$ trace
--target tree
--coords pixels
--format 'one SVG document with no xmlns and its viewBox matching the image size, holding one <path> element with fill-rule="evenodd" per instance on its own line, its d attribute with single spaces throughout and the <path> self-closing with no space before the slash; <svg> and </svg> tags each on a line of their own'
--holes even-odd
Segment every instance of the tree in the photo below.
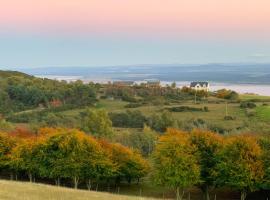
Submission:
<svg viewBox="0 0 270 200">
<path fill-rule="evenodd" d="M 111 176 L 113 172 L 113 167 L 112 163 L 106 155 L 100 145 L 93 137 L 89 136 L 82 132 L 74 129 L 60 129 L 44 128 L 39 131 L 39 134 L 45 136 L 43 143 L 40 147 L 41 161 L 42 165 L 40 168 L 41 176 L 45 177 L 54 178 L 57 185 L 60 185 L 60 178 L 71 178 L 74 184 L 74 188 L 77 189 L 79 184 L 80 180 L 85 180 L 87 184 L 88 189 L 92 188 L 91 187 L 91 180 L 106 176 L 107 177 Z"/>
<path fill-rule="evenodd" d="M 167 128 L 173 126 L 174 122 L 174 120 L 172 116 L 169 112 L 165 111 L 160 114 L 155 114 L 151 117 L 150 117 L 148 121 L 148 125 L 155 130 L 161 132 L 165 132 Z"/>
<path fill-rule="evenodd" d="M 112 161 L 114 165 L 116 170 L 114 175 L 116 183 L 120 183 L 122 179 L 126 179 L 130 184 L 134 178 L 138 180 L 142 177 L 148 172 L 149 166 L 146 160 L 143 159 L 140 154 L 128 148 L 123 146 L 124 145 L 109 143 L 105 141 L 100 141 L 101 144 L 105 151 L 106 151 L 107 155 Z"/>
<path fill-rule="evenodd" d="M 261 181 L 264 175 L 263 168 L 263 164 L 261 160 L 262 153 L 259 145 L 256 138 L 250 136 L 244 135 L 229 138 L 224 148 L 220 154 L 220 162 L 217 166 L 218 174 L 217 183 L 222 186 L 228 186 L 234 189 L 240 190 L 241 194 L 241 200 L 245 200 L 248 192 L 256 190 L 258 185 Z"/>
<path fill-rule="evenodd" d="M 262 158 L 264 169 L 264 176 L 262 181 L 261 186 L 263 189 L 269 189 L 270 185 L 270 140 L 269 136 L 265 136 L 265 137 L 260 138 L 259 143 L 261 147 L 262 151 Z"/>
<path fill-rule="evenodd" d="M 209 188 L 213 186 L 214 186 L 216 178 L 216 170 L 215 172 L 218 162 L 218 155 L 222 148 L 223 144 L 222 137 L 218 134 L 207 131 L 202 131 L 198 129 L 191 131 L 191 134 L 190 139 L 192 144 L 196 146 L 196 154 L 198 157 L 198 159 L 200 167 L 200 180 L 199 185 L 204 194 L 204 199 L 206 200 L 210 200 L 209 192 Z"/>
<path fill-rule="evenodd" d="M 0 132 L 0 171 L 4 171 L 6 172 L 10 171 L 10 155 L 11 153 L 13 148 L 15 147 L 16 143 L 15 139 L 11 138 L 8 134 Z"/>
<path fill-rule="evenodd" d="M 27 139 L 29 140 L 24 140 L 20 142 L 17 146 L 12 149 L 11 155 L 11 159 L 10 164 L 11 162 L 11 168 L 17 172 L 17 171 L 21 171 L 25 172 L 28 176 L 30 182 L 36 181 L 35 180 L 35 176 L 39 174 L 40 164 L 38 154 L 38 144 L 37 140 L 31 140 Z"/>
<path fill-rule="evenodd" d="M 90 133 L 95 136 L 100 138 L 103 137 L 110 137 L 112 134 L 112 123 L 106 111 L 102 109 L 96 110 L 92 110 L 88 109 L 88 110 L 82 113 L 81 112 L 82 121 L 82 125 L 81 127 L 85 132 Z"/>
<path fill-rule="evenodd" d="M 154 164 L 154 179 L 156 183 L 170 187 L 174 188 L 176 190 L 176 194 L 177 200 L 182 200 L 184 195 L 185 189 L 199 182 L 200 169 L 198 163 L 194 154 L 196 150 L 194 146 L 190 142 L 187 133 L 182 132 L 174 129 L 168 129 L 166 134 L 160 137 L 158 143 L 154 152 L 153 160 Z"/>
</svg>

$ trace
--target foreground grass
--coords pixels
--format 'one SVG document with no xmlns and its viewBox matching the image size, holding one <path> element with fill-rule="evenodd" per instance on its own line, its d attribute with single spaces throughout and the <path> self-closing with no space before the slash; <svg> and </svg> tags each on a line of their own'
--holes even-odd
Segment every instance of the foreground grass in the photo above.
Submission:
<svg viewBox="0 0 270 200">
<path fill-rule="evenodd" d="M 0 180 L 0 200 L 12 200 L 16 199 L 17 200 L 108 200 L 106 199 L 115 200 L 149 200 L 154 198 L 132 197 L 121 195 L 116 195 L 107 193 L 90 191 L 81 190 L 77 190 L 59 187 L 40 184 L 33 184 L 25 182 L 17 182 Z"/>
</svg>

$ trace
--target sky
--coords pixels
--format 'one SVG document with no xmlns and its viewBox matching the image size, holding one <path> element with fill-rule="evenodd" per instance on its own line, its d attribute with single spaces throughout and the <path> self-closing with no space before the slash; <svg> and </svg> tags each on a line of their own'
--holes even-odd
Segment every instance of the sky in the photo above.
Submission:
<svg viewBox="0 0 270 200">
<path fill-rule="evenodd" d="M 255 62 L 270 62 L 270 0 L 264 0 L 7 0 L 0 0 L 0 68 L 19 67 L 102 66 L 146 64 L 181 64 Z"/>
</svg>

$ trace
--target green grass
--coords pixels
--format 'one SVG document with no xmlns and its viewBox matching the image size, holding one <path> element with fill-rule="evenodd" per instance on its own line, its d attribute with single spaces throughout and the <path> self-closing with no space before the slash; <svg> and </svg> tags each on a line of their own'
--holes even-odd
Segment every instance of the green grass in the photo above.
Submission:
<svg viewBox="0 0 270 200">
<path fill-rule="evenodd" d="M 256 116 L 260 119 L 264 121 L 268 121 L 269 123 L 270 119 L 270 106 L 260 106 L 256 108 Z"/>
<path fill-rule="evenodd" d="M 104 192 L 98 192 L 82 190 L 77 190 L 66 188 L 46 185 L 40 184 L 33 184 L 24 182 L 20 182 L 6 181 L 0 180 L 0 199 L 3 200 L 61 200 L 109 200 L 107 199 L 114 200 L 140 200 L 155 199 L 153 198 L 145 198 L 133 196 L 120 195 L 112 194 Z"/>
<path fill-rule="evenodd" d="M 99 192 L 83 190 L 77 190 L 69 188 L 34 183 L 2 180 L 0 180 L 0 200 L 160 200 L 162 199 L 171 200 L 175 199 L 175 195 L 173 191 L 168 191 L 163 194 L 164 188 L 157 187 L 152 184 L 142 185 L 138 185 L 134 184 L 130 186 L 126 185 L 126 187 L 121 187 L 120 194 L 116 194 L 105 192 Z M 212 191 L 210 195 L 212 200 L 214 197 L 216 193 L 219 200 L 234 200 L 239 199 L 239 194 L 228 190 L 223 189 L 219 190 Z M 197 188 L 192 188 L 188 190 L 187 189 L 185 195 L 185 199 L 187 199 L 189 193 L 192 200 L 202 200 L 202 195 L 201 191 Z"/>
<path fill-rule="evenodd" d="M 256 99 L 261 100 L 270 100 L 270 96 L 264 96 L 253 94 L 242 94 L 244 95 L 240 95 L 240 99 L 243 100 L 252 100 Z"/>
</svg>

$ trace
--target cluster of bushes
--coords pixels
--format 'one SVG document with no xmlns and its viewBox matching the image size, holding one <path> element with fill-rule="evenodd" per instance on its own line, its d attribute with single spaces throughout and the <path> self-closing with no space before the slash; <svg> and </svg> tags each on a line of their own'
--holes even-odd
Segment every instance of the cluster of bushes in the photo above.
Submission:
<svg viewBox="0 0 270 200">
<path fill-rule="evenodd" d="M 114 127 L 132 128 L 142 128 L 146 122 L 147 121 L 146 117 L 141 113 L 143 112 L 136 110 L 137 111 L 133 111 L 127 110 L 126 112 L 116 113 L 110 113 L 109 115 L 111 120 Z"/>
<path fill-rule="evenodd" d="M 118 113 L 110 113 L 109 115 L 111 120 L 114 127 L 131 128 L 143 128 L 146 123 L 149 127 L 150 127 L 156 131 L 160 132 L 164 132 L 167 128 L 173 126 L 174 122 L 173 118 L 169 112 L 163 112 L 159 114 L 154 114 L 148 117 L 144 116 L 142 112 L 138 110 L 133 111 L 127 110 L 129 111 Z"/>
<path fill-rule="evenodd" d="M 238 100 L 239 98 L 239 94 L 237 92 L 230 90 L 224 89 L 223 89 L 216 91 L 216 94 L 215 94 L 217 98 L 225 99 L 230 100 Z"/>
<path fill-rule="evenodd" d="M 155 182 L 161 185 L 167 186 L 175 189 L 177 198 L 179 200 L 183 199 L 185 194 L 185 189 L 196 185 L 201 189 L 204 195 L 204 200 L 210 200 L 210 193 L 211 189 L 220 187 L 222 188 L 226 187 L 241 192 L 241 200 L 245 200 L 248 193 L 262 189 L 270 189 L 270 137 L 247 135 L 239 135 L 223 137 L 223 136 L 207 131 L 194 130 L 189 133 L 180 131 L 175 129 L 168 129 L 167 133 L 160 137 L 153 155 L 153 175 Z"/>
<path fill-rule="evenodd" d="M 134 103 L 138 102 L 138 97 L 144 101 L 145 102 L 152 103 L 155 105 L 165 104 L 163 103 L 165 102 L 171 101 L 190 100 L 194 98 L 195 91 L 190 89 L 190 88 L 185 87 L 181 89 L 174 86 L 160 87 L 148 87 L 148 86 L 144 84 L 132 86 L 123 86 L 110 84 L 105 86 L 106 87 L 105 92 L 105 96 L 110 97 L 118 98 L 123 100 L 126 101 Z M 208 93 L 203 91 L 199 91 L 195 93 L 197 94 L 198 100 L 202 97 L 208 96 Z"/>
<path fill-rule="evenodd" d="M 242 108 L 247 108 L 251 109 L 256 108 L 256 104 L 252 102 L 246 101 L 242 102 L 240 104 L 241 109 Z"/>
<path fill-rule="evenodd" d="M 145 175 L 148 170 L 148 164 L 138 153 L 119 144 L 109 143 L 105 141 L 99 140 L 87 135 L 83 132 L 73 129 L 64 129 L 44 128 L 39 130 L 38 135 L 26 134 L 14 134 L 0 133 L 0 170 L 2 175 L 14 177 L 18 178 L 27 175 L 30 181 L 41 180 L 55 180 L 56 185 L 60 185 L 62 180 L 66 184 L 72 181 L 74 185 L 74 189 L 78 187 L 80 183 L 85 183 L 90 190 L 94 182 L 97 185 L 103 181 L 108 182 L 112 181 L 117 184 L 124 180 L 130 182 L 134 180 L 138 180 Z"/>
<path fill-rule="evenodd" d="M 208 112 L 209 110 L 207 106 L 206 106 L 202 108 L 193 107 L 185 106 L 181 106 L 177 107 L 174 107 L 168 108 L 169 111 L 174 112 Z"/>
</svg>

